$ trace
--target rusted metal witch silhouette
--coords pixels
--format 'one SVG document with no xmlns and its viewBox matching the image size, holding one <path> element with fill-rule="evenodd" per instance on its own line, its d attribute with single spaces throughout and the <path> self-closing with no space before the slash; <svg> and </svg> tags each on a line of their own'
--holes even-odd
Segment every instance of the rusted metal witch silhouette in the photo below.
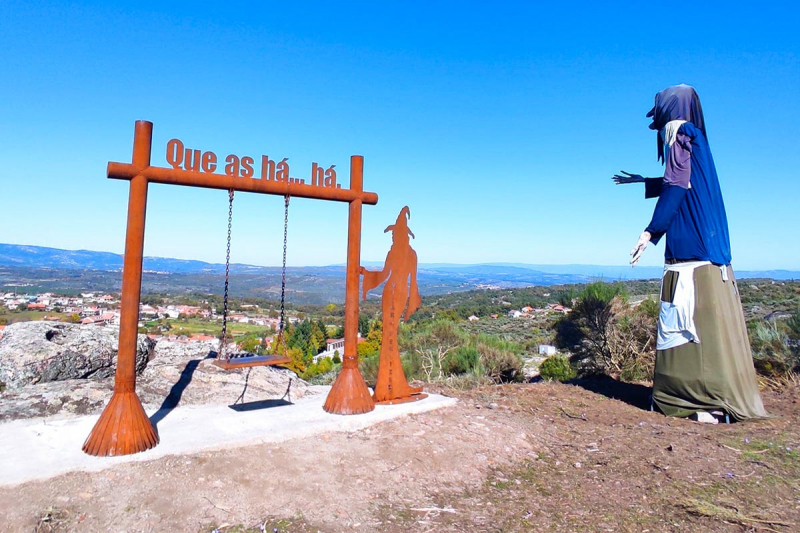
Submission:
<svg viewBox="0 0 800 533">
<path fill-rule="evenodd" d="M 417 254 L 410 245 L 410 237 L 415 237 L 407 223 L 410 216 L 410 210 L 406 205 L 400 212 L 394 224 L 387 227 L 383 233 L 391 231 L 393 243 L 388 253 L 382 271 L 369 271 L 361 266 L 360 272 L 364 277 L 362 289 L 365 301 L 368 292 L 385 281 L 382 296 L 382 316 L 383 320 L 382 339 L 378 373 L 373 397 L 376 402 L 382 404 L 393 404 L 419 400 L 428 396 L 422 392 L 422 387 L 413 387 L 409 385 L 402 366 L 397 341 L 397 334 L 401 318 L 405 321 L 418 309 L 421 300 L 417 284 Z"/>
<path fill-rule="evenodd" d="M 287 158 L 277 162 L 265 155 L 261 155 L 259 176 L 255 158 L 229 154 L 225 159 L 223 175 L 214 173 L 222 164 L 213 152 L 186 148 L 180 140 L 172 139 L 167 143 L 166 158 L 172 169 L 150 166 L 153 123 L 139 120 L 135 125 L 132 164 L 109 162 L 107 172 L 108 178 L 130 180 L 130 189 L 123 271 L 118 359 L 113 395 L 83 446 L 85 453 L 100 456 L 126 455 L 146 450 L 158 444 L 159 439 L 136 394 L 135 356 L 137 339 L 148 183 L 157 183 L 226 190 L 231 194 L 236 191 L 344 202 L 349 203 L 345 307 L 345 341 L 342 371 L 333 385 L 324 405 L 326 412 L 338 414 L 358 414 L 374 410 L 374 402 L 358 369 L 357 334 L 359 307 L 359 274 L 362 204 L 375 205 L 379 199 L 376 193 L 363 191 L 363 156 L 351 156 L 350 189 L 344 189 L 337 183 L 334 166 L 325 169 L 312 162 L 310 185 L 302 179 L 290 177 Z M 274 364 L 266 360 L 256 364 Z"/>
</svg>

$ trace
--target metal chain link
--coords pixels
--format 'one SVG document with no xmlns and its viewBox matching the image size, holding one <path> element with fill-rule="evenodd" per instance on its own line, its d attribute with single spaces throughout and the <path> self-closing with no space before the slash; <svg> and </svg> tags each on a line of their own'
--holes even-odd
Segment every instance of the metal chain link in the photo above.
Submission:
<svg viewBox="0 0 800 533">
<path fill-rule="evenodd" d="M 232 220 L 232 212 L 234 196 L 234 190 L 229 188 L 229 209 L 228 218 L 227 241 L 224 288 L 223 303 L 223 318 L 221 338 L 221 343 L 218 358 L 226 361 L 228 360 L 227 349 L 227 329 L 228 307 L 229 285 L 230 261 L 231 238 Z"/>
<path fill-rule="evenodd" d="M 279 338 L 283 346 L 283 355 L 286 356 L 287 352 L 287 344 L 284 337 L 285 319 L 285 298 L 286 276 L 287 245 L 288 239 L 288 217 L 290 196 L 286 194 L 285 199 L 284 232 L 283 247 L 282 273 L 280 307 Z"/>
</svg>

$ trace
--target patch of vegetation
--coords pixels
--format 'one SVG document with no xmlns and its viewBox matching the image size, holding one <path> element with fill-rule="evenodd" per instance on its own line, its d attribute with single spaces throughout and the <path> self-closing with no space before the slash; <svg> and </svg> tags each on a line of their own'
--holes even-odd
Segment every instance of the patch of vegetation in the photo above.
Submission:
<svg viewBox="0 0 800 533">
<path fill-rule="evenodd" d="M 556 334 L 556 345 L 573 353 L 573 359 L 581 375 L 606 374 L 627 381 L 647 380 L 651 378 L 654 364 L 658 304 L 647 298 L 634 307 L 628 304 L 628 296 L 623 285 L 619 283 L 594 282 L 586 285 L 574 300 L 573 311 L 555 324 Z"/>
<path fill-rule="evenodd" d="M 54 507 L 49 507 L 41 512 L 37 518 L 37 522 L 33 533 L 51 533 L 71 531 L 75 528 L 73 521 L 77 518 L 74 512 L 69 509 Z"/>
<path fill-rule="evenodd" d="M 255 525 L 249 526 L 242 524 L 230 524 L 226 523 L 218 525 L 203 526 L 199 529 L 200 533 L 318 533 L 322 529 L 307 522 L 302 516 L 289 519 L 283 518 L 269 517 Z"/>
<path fill-rule="evenodd" d="M 401 351 L 405 352 L 404 367 L 410 373 L 409 378 L 421 379 L 428 382 L 442 382 L 454 376 L 467 375 L 484 376 L 497 383 L 522 380 L 522 356 L 523 348 L 518 344 L 493 336 L 482 334 L 470 334 L 458 323 L 444 319 L 436 319 L 402 327 L 403 331 L 398 340 Z"/>
<path fill-rule="evenodd" d="M 539 368 L 540 375 L 543 379 L 559 381 L 567 381 L 577 377 L 577 372 L 572 366 L 568 357 L 558 354 L 549 357 L 542 362 Z"/>
</svg>

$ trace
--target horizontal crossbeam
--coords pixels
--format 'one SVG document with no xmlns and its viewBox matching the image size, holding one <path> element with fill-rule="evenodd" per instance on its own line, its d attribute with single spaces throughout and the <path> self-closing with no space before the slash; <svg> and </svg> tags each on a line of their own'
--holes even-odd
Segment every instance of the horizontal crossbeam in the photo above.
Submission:
<svg viewBox="0 0 800 533">
<path fill-rule="evenodd" d="M 378 195 L 372 192 L 317 186 L 303 183 L 236 177 L 217 174 L 150 166 L 141 170 L 132 164 L 108 162 L 107 177 L 113 179 L 130 180 L 140 175 L 145 177 L 148 182 L 228 190 L 257 193 L 346 202 L 350 202 L 359 199 L 365 204 L 374 205 L 378 203 Z"/>
</svg>

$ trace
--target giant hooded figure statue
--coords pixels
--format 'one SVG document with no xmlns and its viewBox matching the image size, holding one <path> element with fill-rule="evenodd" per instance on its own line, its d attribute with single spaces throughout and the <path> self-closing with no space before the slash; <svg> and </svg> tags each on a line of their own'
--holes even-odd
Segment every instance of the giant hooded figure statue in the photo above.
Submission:
<svg viewBox="0 0 800 533">
<path fill-rule="evenodd" d="M 633 250 L 631 264 L 635 266 L 650 241 L 656 245 L 666 234 L 664 274 L 662 280 L 653 398 L 655 406 L 668 415 L 716 422 L 715 415 L 727 414 L 737 421 L 767 417 L 760 397 L 738 289 L 732 268 L 727 219 L 718 179 L 708 142 L 702 108 L 695 89 L 687 85 L 676 85 L 659 92 L 655 98 L 655 105 L 646 116 L 653 118 L 650 128 L 657 132 L 658 159 L 665 165 L 664 177 L 648 178 L 623 172 L 613 178 L 617 184 L 645 183 L 645 198 L 658 198 L 652 218 Z"/>
</svg>

